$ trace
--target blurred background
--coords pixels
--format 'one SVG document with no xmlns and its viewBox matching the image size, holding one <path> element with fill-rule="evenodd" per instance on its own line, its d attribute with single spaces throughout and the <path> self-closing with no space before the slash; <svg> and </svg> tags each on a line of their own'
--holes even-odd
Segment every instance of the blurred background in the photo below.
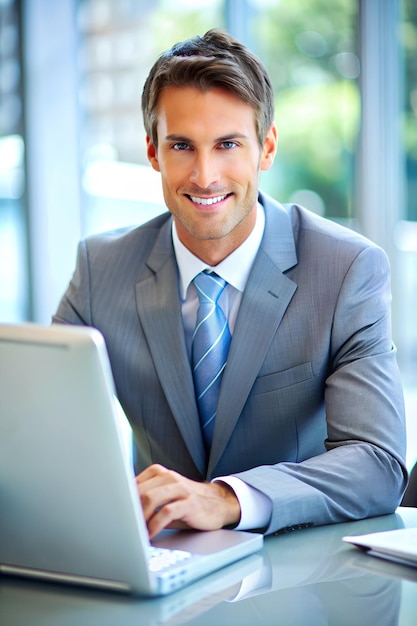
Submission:
<svg viewBox="0 0 417 626">
<path fill-rule="evenodd" d="M 407 0 L 128 0 L 0 0 L 0 322 L 33 321 L 48 325 L 74 269 L 77 242 L 89 234 L 124 225 L 142 223 L 163 210 L 159 176 L 147 164 L 140 108 L 142 85 L 157 55 L 175 42 L 218 26 L 227 29 L 259 55 L 269 70 L 276 92 L 276 118 L 280 139 L 278 155 L 273 169 L 263 175 L 262 188 L 282 202 L 296 201 L 314 211 L 360 231 L 387 250 L 392 265 L 393 333 L 405 389 L 409 438 L 407 462 L 410 468 L 417 458 L 417 1 Z"/>
</svg>

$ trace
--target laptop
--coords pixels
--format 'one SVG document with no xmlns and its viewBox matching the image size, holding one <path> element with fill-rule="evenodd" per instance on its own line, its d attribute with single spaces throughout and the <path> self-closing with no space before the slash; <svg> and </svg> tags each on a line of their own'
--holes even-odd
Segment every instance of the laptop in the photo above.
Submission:
<svg viewBox="0 0 417 626">
<path fill-rule="evenodd" d="M 260 550 L 264 540 L 261 534 L 222 529 L 217 531 L 165 531 L 151 544 L 135 486 L 133 467 L 126 448 L 108 355 L 103 337 L 97 330 L 85 327 L 55 325 L 48 327 L 31 324 L 0 324 L 0 573 L 121 591 L 148 596 L 168 594 L 214 571 Z"/>
<path fill-rule="evenodd" d="M 355 536 L 348 536 L 342 537 L 344 541 L 364 550 L 371 555 L 403 564 L 417 567 L 417 528 L 400 528 L 397 529 L 371 533 Z"/>
</svg>

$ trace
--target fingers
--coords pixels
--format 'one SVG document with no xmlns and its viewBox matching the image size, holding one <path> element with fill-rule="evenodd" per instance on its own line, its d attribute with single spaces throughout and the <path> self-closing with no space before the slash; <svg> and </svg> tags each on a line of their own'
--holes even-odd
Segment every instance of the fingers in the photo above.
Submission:
<svg viewBox="0 0 417 626">
<path fill-rule="evenodd" d="M 187 516 L 185 504 L 183 500 L 174 500 L 165 504 L 155 511 L 147 520 L 147 524 L 149 536 L 151 539 L 165 529 L 185 529 L 190 527 L 186 522 L 182 521 L 182 518 Z"/>
<path fill-rule="evenodd" d="M 146 482 L 152 478 L 165 475 L 171 471 L 161 465 L 157 464 L 153 464 L 148 467 L 144 470 L 138 475 L 136 477 L 136 481 L 138 484 Z M 171 472 L 174 473 L 176 472 Z"/>
<path fill-rule="evenodd" d="M 153 465 L 148 468 L 138 476 L 136 478 L 137 487 L 150 537 L 153 537 L 165 528 L 172 527 L 175 522 L 179 522 L 174 527 L 186 527 L 185 523 L 180 520 L 188 513 L 184 502 L 189 495 L 189 491 L 185 486 L 185 479 L 178 474 L 163 467 L 158 465 Z"/>
<path fill-rule="evenodd" d="M 202 530 L 213 530 L 229 524 L 238 523 L 240 516 L 240 505 L 233 491 L 221 483 L 212 484 L 193 481 L 159 465 L 152 465 L 135 478 L 150 537 L 153 537 L 165 528 L 194 528 Z"/>
</svg>

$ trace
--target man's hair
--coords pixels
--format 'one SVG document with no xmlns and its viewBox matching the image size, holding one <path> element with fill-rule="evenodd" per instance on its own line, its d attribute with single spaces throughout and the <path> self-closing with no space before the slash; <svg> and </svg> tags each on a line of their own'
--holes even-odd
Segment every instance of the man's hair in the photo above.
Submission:
<svg viewBox="0 0 417 626">
<path fill-rule="evenodd" d="M 259 143 L 261 147 L 274 118 L 274 95 L 269 76 L 262 62 L 246 47 L 227 33 L 218 29 L 212 29 L 202 36 L 198 36 L 176 44 L 159 57 L 151 69 L 144 86 L 142 97 L 142 110 L 145 129 L 153 144 L 157 147 L 157 106 L 162 90 L 168 87 L 193 87 L 203 92 L 216 88 L 224 88 L 254 109 L 256 130 Z"/>
</svg>

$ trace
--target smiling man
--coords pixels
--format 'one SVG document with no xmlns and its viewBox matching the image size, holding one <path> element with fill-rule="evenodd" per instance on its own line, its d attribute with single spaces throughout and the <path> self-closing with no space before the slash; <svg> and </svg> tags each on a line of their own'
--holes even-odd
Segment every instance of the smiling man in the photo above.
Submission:
<svg viewBox="0 0 417 626">
<path fill-rule="evenodd" d="M 118 396 L 133 429 L 137 451 L 137 486 L 151 537 L 166 527 L 218 528 L 226 526 L 267 532 L 378 515 L 395 511 L 405 487 L 405 425 L 402 392 L 391 335 L 389 266 L 385 252 L 360 235 L 316 216 L 301 206 L 280 204 L 259 191 L 260 175 L 273 164 L 277 145 L 272 87 L 264 65 L 247 48 L 222 31 L 215 30 L 173 46 L 154 63 L 143 89 L 142 106 L 150 165 L 160 173 L 167 212 L 141 227 L 94 236 L 80 244 L 76 271 L 53 320 L 57 323 L 83 324 L 98 328 L 106 339 Z"/>
</svg>

